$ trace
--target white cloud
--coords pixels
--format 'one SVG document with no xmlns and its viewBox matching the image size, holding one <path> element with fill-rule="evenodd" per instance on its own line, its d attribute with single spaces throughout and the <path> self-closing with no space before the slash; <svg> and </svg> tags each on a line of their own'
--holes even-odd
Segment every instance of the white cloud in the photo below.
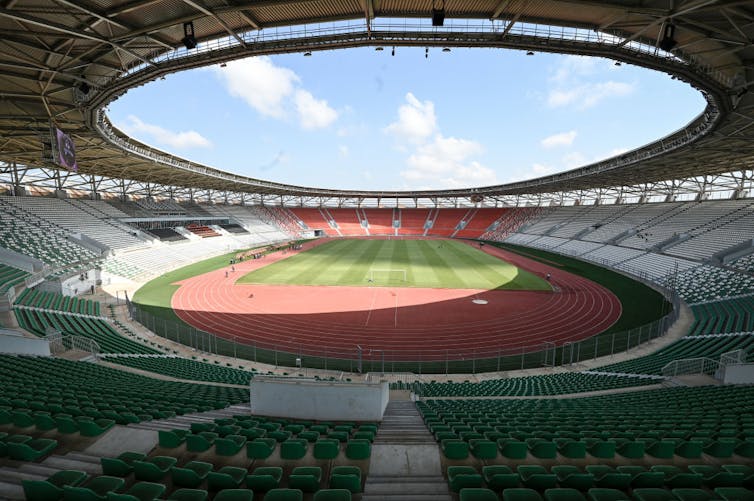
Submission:
<svg viewBox="0 0 754 501">
<path fill-rule="evenodd" d="M 341 157 L 346 158 L 350 155 L 350 151 L 348 146 L 344 145 L 340 145 L 338 149 L 339 153 Z"/>
<path fill-rule="evenodd" d="M 305 129 L 318 129 L 327 127 L 337 120 L 338 112 L 327 104 L 326 100 L 316 98 L 301 86 L 301 79 L 293 70 L 277 65 L 267 56 L 260 56 L 230 62 L 223 68 L 215 67 L 214 71 L 224 83 L 231 96 L 241 98 L 252 108 L 262 115 L 278 119 L 286 119 L 295 112 L 301 127 Z"/>
<path fill-rule="evenodd" d="M 309 92 L 305 90 L 297 90 L 294 99 L 296 108 L 299 118 L 300 125 L 305 129 L 317 129 L 326 128 L 336 120 L 338 116 L 337 111 L 330 107 L 326 100 L 318 100 Z"/>
<path fill-rule="evenodd" d="M 295 72 L 287 68 L 276 66 L 268 56 L 259 56 L 228 62 L 226 68 L 214 68 L 215 72 L 225 84 L 230 95 L 241 98 L 250 106 L 263 115 L 281 119 L 286 115 L 285 100 L 293 94 L 294 87 L 301 81 Z"/>
<path fill-rule="evenodd" d="M 200 148 L 207 148 L 212 146 L 211 142 L 199 133 L 193 130 L 175 132 L 153 124 L 146 123 L 134 115 L 128 115 L 126 123 L 118 124 L 118 127 L 129 135 L 140 137 L 148 136 L 144 141 L 152 140 L 158 144 L 177 149 Z"/>
<path fill-rule="evenodd" d="M 398 120 L 388 125 L 385 129 L 386 132 L 394 136 L 400 140 L 415 143 L 421 143 L 434 134 L 437 130 L 437 121 L 434 108 L 434 103 L 430 101 L 421 102 L 410 92 L 405 95 L 406 103 L 400 106 L 398 110 Z"/>
<path fill-rule="evenodd" d="M 599 81 L 601 77 L 608 78 L 607 73 L 611 74 L 609 78 L 614 78 L 614 71 L 615 67 L 611 64 L 602 64 L 607 60 L 591 57 L 570 55 L 561 59 L 549 79 L 550 87 L 547 92 L 546 101 L 547 105 L 553 108 L 571 106 L 581 110 L 592 107 L 606 99 L 625 96 L 635 92 L 635 84 L 608 79 L 604 81 Z"/>
<path fill-rule="evenodd" d="M 545 138 L 540 141 L 541 146 L 545 148 L 552 148 L 560 146 L 568 146 L 572 144 L 575 139 L 577 135 L 577 130 L 570 130 L 572 131 L 564 132 L 560 133 L 549 136 Z"/>
</svg>

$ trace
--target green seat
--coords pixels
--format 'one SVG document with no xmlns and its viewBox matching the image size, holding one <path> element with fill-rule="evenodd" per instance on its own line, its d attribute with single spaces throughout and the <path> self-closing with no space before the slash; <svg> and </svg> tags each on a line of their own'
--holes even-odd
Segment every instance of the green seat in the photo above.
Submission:
<svg viewBox="0 0 754 501">
<path fill-rule="evenodd" d="M 690 472 L 698 474 L 702 476 L 702 483 L 709 488 L 714 489 L 720 487 L 742 487 L 744 480 L 744 475 L 740 473 L 733 473 L 724 470 L 720 471 L 715 467 L 707 465 L 690 465 L 688 468 Z"/>
<path fill-rule="evenodd" d="M 227 435 L 223 438 L 217 438 L 215 442 L 215 453 L 219 456 L 233 456 L 240 452 L 246 443 L 247 439 L 240 435 L 234 435 Z"/>
<path fill-rule="evenodd" d="M 247 475 L 247 469 L 231 466 L 225 466 L 216 471 L 210 471 L 207 476 L 207 482 L 208 490 L 213 491 L 219 491 L 227 489 L 237 489 L 244 481 Z"/>
<path fill-rule="evenodd" d="M 203 431 L 196 434 L 190 434 L 186 436 L 186 445 L 187 451 L 194 452 L 204 452 L 210 449 L 219 436 L 215 432 Z"/>
<path fill-rule="evenodd" d="M 581 491 L 586 491 L 594 486 L 594 476 L 590 473 L 584 473 L 577 467 L 570 465 L 558 465 L 551 468 L 551 473 L 553 473 L 557 476 L 560 487 L 567 488 L 577 489 Z"/>
<path fill-rule="evenodd" d="M 548 473 L 544 466 L 538 465 L 518 465 L 517 470 L 523 484 L 526 488 L 535 489 L 539 491 L 543 491 L 551 488 L 555 488 L 557 484 L 557 476 L 552 473 Z"/>
<path fill-rule="evenodd" d="M 586 501 L 584 495 L 579 490 L 570 488 L 553 488 L 545 490 L 544 497 L 545 501 Z"/>
<path fill-rule="evenodd" d="M 280 455 L 282 459 L 291 460 L 302 459 L 306 454 L 308 443 L 306 440 L 300 439 L 288 439 L 280 444 Z"/>
<path fill-rule="evenodd" d="M 155 457 L 138 460 L 133 461 L 134 474 L 136 479 L 148 482 L 159 482 L 176 463 L 177 459 L 172 457 L 162 456 L 155 456 Z"/>
<path fill-rule="evenodd" d="M 665 477 L 664 473 L 657 471 L 647 471 L 643 466 L 617 466 L 617 472 L 624 473 L 631 475 L 631 486 L 633 489 L 642 488 L 663 488 Z"/>
<path fill-rule="evenodd" d="M 675 450 L 675 454 L 681 457 L 689 459 L 695 459 L 700 458 L 703 451 L 703 442 L 694 440 L 684 441 L 676 445 Z"/>
<path fill-rule="evenodd" d="M 319 439 L 314 443 L 313 450 L 313 455 L 315 459 L 327 460 L 336 458 L 340 451 L 340 442 L 336 440 L 328 438 L 322 438 L 324 439 Z"/>
<path fill-rule="evenodd" d="M 22 485 L 26 499 L 29 501 L 53 501 L 59 499 L 63 494 L 63 488 L 66 486 L 77 486 L 81 484 L 86 480 L 87 476 L 86 472 L 75 470 L 63 470 L 56 473 L 44 480 L 23 480 Z"/>
<path fill-rule="evenodd" d="M 37 430 L 43 431 L 47 431 L 52 430 L 57 428 L 57 423 L 53 417 L 49 413 L 45 412 L 38 412 L 34 414 L 34 424 Z"/>
<path fill-rule="evenodd" d="M 103 475 L 95 478 L 85 486 L 64 486 L 63 497 L 65 501 L 105 501 L 107 498 L 107 493 L 122 489 L 126 481 L 122 478 Z"/>
<path fill-rule="evenodd" d="M 274 439 L 279 443 L 289 439 L 292 437 L 292 433 L 288 431 L 280 430 L 273 430 L 267 432 L 266 437 Z"/>
<path fill-rule="evenodd" d="M 616 452 L 620 455 L 626 458 L 634 459 L 643 458 L 645 454 L 645 442 L 638 440 L 627 440 L 622 443 L 616 442 Z"/>
<path fill-rule="evenodd" d="M 296 438 L 307 440 L 307 442 L 312 443 L 316 441 L 320 437 L 320 433 L 315 431 L 309 430 L 305 430 L 298 434 L 297 434 Z"/>
<path fill-rule="evenodd" d="M 680 501 L 708 501 L 714 499 L 711 493 L 705 490 L 696 488 L 676 488 L 672 490 L 672 494 Z"/>
<path fill-rule="evenodd" d="M 542 459 L 554 459 L 557 455 L 557 444 L 551 441 L 539 439 L 531 439 L 527 441 L 527 443 L 530 453 L 535 457 Z"/>
<path fill-rule="evenodd" d="M 281 467 L 271 466 L 256 467 L 252 473 L 246 476 L 246 486 L 254 491 L 268 491 L 279 487 L 280 481 L 284 472 Z"/>
<path fill-rule="evenodd" d="M 57 427 L 58 432 L 65 434 L 71 434 L 79 432 L 79 423 L 69 416 L 64 416 L 58 415 L 54 417 Z"/>
<path fill-rule="evenodd" d="M 188 434 L 187 430 L 175 429 L 170 431 L 166 430 L 159 430 L 158 433 L 159 443 L 160 447 L 169 448 L 174 448 L 178 447 L 184 443 Z"/>
<path fill-rule="evenodd" d="M 474 439 L 469 441 L 470 449 L 471 454 L 478 459 L 487 460 L 497 458 L 497 444 L 492 441 L 484 439 Z"/>
<path fill-rule="evenodd" d="M 517 441 L 509 439 L 499 439 L 497 442 L 501 455 L 509 459 L 526 459 L 528 452 L 528 447 L 526 442 Z"/>
<path fill-rule="evenodd" d="M 656 458 L 667 459 L 672 458 L 675 453 L 675 442 L 671 440 L 660 440 L 655 442 L 650 445 L 645 445 L 645 451 L 648 455 Z"/>
<path fill-rule="evenodd" d="M 315 493 L 313 497 L 313 501 L 352 501 L 352 495 L 350 491 L 346 489 L 321 489 Z"/>
<path fill-rule="evenodd" d="M 173 484 L 180 487 L 195 488 L 199 486 L 213 469 L 213 464 L 199 461 L 192 461 L 187 463 L 182 467 L 173 466 L 170 470 Z"/>
<path fill-rule="evenodd" d="M 185 488 L 182 488 L 175 491 L 168 497 L 168 501 L 207 501 L 208 497 L 208 493 L 206 490 Z"/>
<path fill-rule="evenodd" d="M 622 490 L 606 488 L 593 488 L 588 491 L 587 496 L 589 501 L 629 501 L 628 496 Z"/>
<path fill-rule="evenodd" d="M 674 495 L 670 491 L 659 488 L 639 488 L 634 490 L 633 488 L 632 495 L 633 500 L 638 501 L 677 501 Z"/>
<path fill-rule="evenodd" d="M 459 439 L 446 439 L 441 441 L 441 449 L 446 458 L 454 460 L 466 459 L 469 454 L 469 446 L 467 442 Z"/>
<path fill-rule="evenodd" d="M 355 460 L 359 460 L 368 459 L 371 455 L 371 442 L 367 440 L 355 438 L 348 441 L 345 448 L 345 454 L 348 459 Z"/>
<path fill-rule="evenodd" d="M 163 484 L 148 482 L 136 482 L 126 493 L 120 494 L 112 492 L 108 493 L 107 497 L 108 501 L 153 501 L 161 496 L 165 492 L 166 488 Z"/>
<path fill-rule="evenodd" d="M 298 489 L 292 489 L 278 488 L 268 491 L 263 500 L 264 501 L 303 501 L 303 492 Z"/>
<path fill-rule="evenodd" d="M 501 465 L 488 465 L 482 467 L 482 474 L 484 481 L 491 490 L 500 491 L 507 488 L 519 488 L 520 480 L 518 473 L 514 473 L 509 466 Z"/>
<path fill-rule="evenodd" d="M 509 489 L 505 489 L 502 493 L 502 497 L 503 501 L 543 501 L 539 493 L 535 490 L 527 488 L 511 488 Z"/>
<path fill-rule="evenodd" d="M 26 428 L 35 426 L 35 422 L 30 410 L 26 409 L 16 409 L 11 412 L 11 420 L 14 427 L 21 428 Z"/>
<path fill-rule="evenodd" d="M 350 432 L 335 430 L 328 433 L 327 438 L 330 438 L 335 439 L 341 442 L 346 442 L 348 441 L 350 437 Z"/>
<path fill-rule="evenodd" d="M 322 471 L 320 467 L 312 466 L 303 466 L 294 468 L 288 478 L 288 486 L 292 489 L 299 489 L 304 492 L 316 492 L 320 486 L 322 475 Z"/>
<path fill-rule="evenodd" d="M 93 419 L 91 420 L 78 420 L 79 429 L 82 436 L 94 437 L 103 434 L 115 425 L 115 421 L 111 419 Z"/>
<path fill-rule="evenodd" d="M 329 486 L 332 489 L 346 489 L 353 493 L 357 493 L 361 492 L 361 479 L 362 481 L 361 469 L 357 466 L 344 466 L 336 466 L 332 468 L 330 477 Z"/>
<path fill-rule="evenodd" d="M 754 491 L 740 487 L 718 487 L 714 489 L 716 496 L 726 501 L 754 501 Z"/>
<path fill-rule="evenodd" d="M 486 488 L 462 488 L 459 493 L 459 501 L 498 501 L 498 498 L 494 491 Z"/>
<path fill-rule="evenodd" d="M 216 494 L 213 501 L 254 501 L 254 494 L 252 490 L 244 489 L 224 489 Z"/>
<path fill-rule="evenodd" d="M 272 454 L 278 444 L 274 439 L 266 438 L 258 438 L 251 441 L 247 442 L 246 446 L 247 450 L 247 457 L 251 459 L 266 459 Z"/>
<path fill-rule="evenodd" d="M 595 481 L 595 485 L 599 488 L 622 490 L 627 490 L 630 486 L 632 478 L 630 474 L 618 472 L 611 467 L 603 465 L 586 465 L 585 470 L 593 475 Z"/>
<path fill-rule="evenodd" d="M 735 447 L 734 453 L 737 455 L 745 458 L 754 459 L 754 440 L 748 439 L 743 441 Z"/>
<path fill-rule="evenodd" d="M 7 442 L 7 453 L 10 459 L 25 461 L 36 461 L 40 460 L 49 454 L 58 446 L 57 440 L 41 438 L 39 439 L 34 439 L 24 442 Z"/>
<path fill-rule="evenodd" d="M 704 453 L 717 458 L 728 458 L 732 456 L 738 443 L 735 439 L 721 438 L 710 443 L 703 447 Z"/>
<path fill-rule="evenodd" d="M 448 480 L 450 489 L 454 492 L 458 492 L 463 488 L 482 488 L 482 477 L 473 466 L 449 466 L 447 469 Z"/>
<path fill-rule="evenodd" d="M 573 459 L 580 459 L 586 457 L 586 443 L 582 441 L 571 440 L 567 440 L 558 446 L 558 451 L 562 456 Z"/>
<path fill-rule="evenodd" d="M 615 441 L 599 441 L 599 440 L 587 445 L 587 449 L 590 455 L 597 458 L 606 459 L 610 459 L 615 456 L 616 450 L 617 445 Z"/>
<path fill-rule="evenodd" d="M 133 461 L 138 460 L 143 460 L 146 456 L 145 454 L 134 452 L 124 452 L 117 457 L 119 458 L 101 458 L 100 460 L 103 474 L 105 475 L 121 477 L 125 477 L 131 474 L 133 470 Z"/>
</svg>

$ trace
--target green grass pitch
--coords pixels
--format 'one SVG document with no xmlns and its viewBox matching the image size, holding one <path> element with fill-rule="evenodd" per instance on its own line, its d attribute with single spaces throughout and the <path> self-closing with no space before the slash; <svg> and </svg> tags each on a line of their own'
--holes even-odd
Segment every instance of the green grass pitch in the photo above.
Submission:
<svg viewBox="0 0 754 501">
<path fill-rule="evenodd" d="M 247 274 L 240 279 L 237 283 L 279 285 L 375 286 L 475 289 L 551 290 L 549 283 L 541 278 L 460 241 L 442 240 L 354 240 L 334 240 Z M 391 273 L 378 270 L 394 270 Z M 373 282 L 368 281 L 373 274 Z"/>
</svg>

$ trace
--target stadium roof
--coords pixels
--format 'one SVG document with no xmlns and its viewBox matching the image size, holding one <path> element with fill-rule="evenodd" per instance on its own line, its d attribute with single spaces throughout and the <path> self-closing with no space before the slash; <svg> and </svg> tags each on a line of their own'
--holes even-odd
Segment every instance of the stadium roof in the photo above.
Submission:
<svg viewBox="0 0 754 501">
<path fill-rule="evenodd" d="M 302 196 L 439 197 L 544 193 L 626 185 L 750 169 L 754 153 L 754 84 L 754 5 L 753 1 L 671 0 L 123 0 L 0 0 L 0 161 L 28 166 L 52 166 L 50 127 L 53 123 L 75 139 L 80 173 L 166 185 L 224 191 Z M 427 192 L 369 192 L 300 187 L 248 178 L 187 161 L 138 143 L 110 126 L 105 115 L 106 104 L 130 89 L 170 73 L 253 55 L 324 50 L 341 47 L 382 45 L 494 47 L 603 56 L 667 72 L 697 87 L 709 102 L 705 112 L 686 127 L 659 141 L 609 160 L 563 173 L 517 183 L 466 190 L 442 190 Z M 191 22 L 199 46 L 191 51 L 184 48 L 185 23 Z M 445 27 L 433 28 L 430 23 L 432 8 L 445 8 Z"/>
</svg>

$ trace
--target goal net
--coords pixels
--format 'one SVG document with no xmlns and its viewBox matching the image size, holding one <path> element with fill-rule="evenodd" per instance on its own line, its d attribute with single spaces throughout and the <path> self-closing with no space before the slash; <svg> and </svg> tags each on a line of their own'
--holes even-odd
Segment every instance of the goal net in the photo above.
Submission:
<svg viewBox="0 0 754 501">
<path fill-rule="evenodd" d="M 369 269 L 368 281 L 375 283 L 389 283 L 406 282 L 407 278 L 406 269 Z"/>
</svg>

